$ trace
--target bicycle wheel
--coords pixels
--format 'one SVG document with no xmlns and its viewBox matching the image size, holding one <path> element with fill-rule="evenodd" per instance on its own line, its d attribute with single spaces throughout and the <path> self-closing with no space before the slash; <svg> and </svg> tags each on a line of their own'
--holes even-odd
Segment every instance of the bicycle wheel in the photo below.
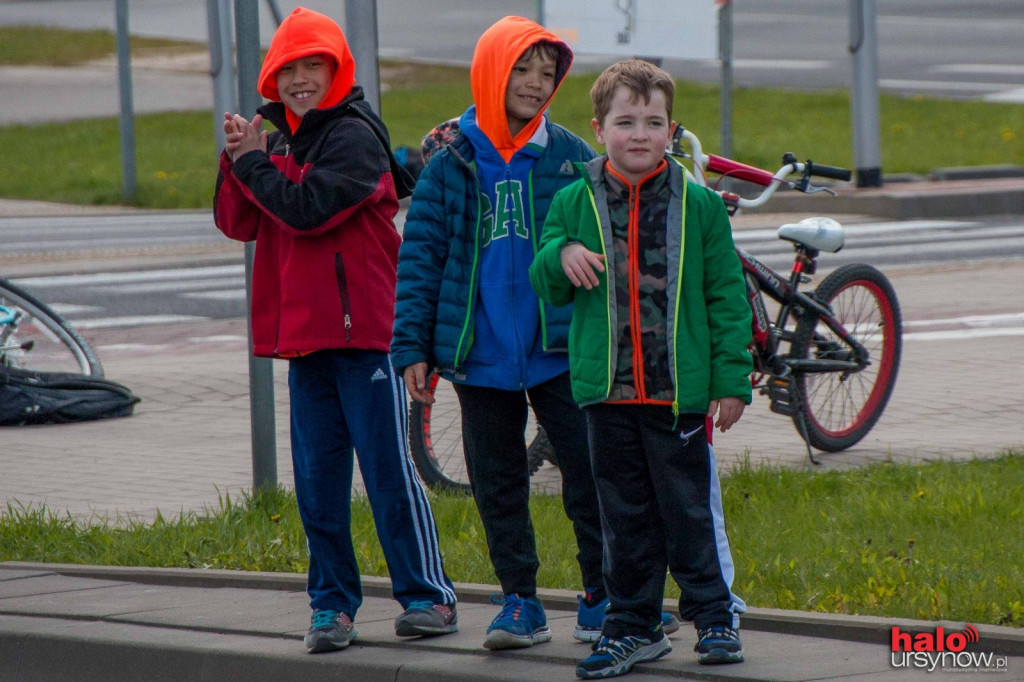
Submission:
<svg viewBox="0 0 1024 682">
<path fill-rule="evenodd" d="M 15 324 L 0 326 L 0 334 L 5 334 L 3 344 L 0 348 L 0 365 L 35 371 L 78 373 L 103 377 L 103 369 L 95 352 L 66 321 L 33 296 L 4 280 L 0 280 L 0 305 L 21 315 Z"/>
<path fill-rule="evenodd" d="M 427 390 L 434 396 L 435 402 L 429 406 L 415 401 L 411 402 L 409 417 L 410 446 L 412 457 L 422 480 L 431 488 L 471 494 L 469 478 L 466 468 L 462 437 L 461 411 L 457 396 L 450 382 L 435 373 L 428 380 Z M 544 460 L 555 463 L 553 451 L 546 436 L 537 423 L 531 409 L 528 420 L 526 434 L 531 475 L 537 471 Z"/>
<path fill-rule="evenodd" d="M 897 297 L 889 280 L 874 267 L 864 264 L 850 264 L 839 268 L 825 278 L 815 291 L 815 297 L 833 311 L 835 318 L 868 352 L 867 361 L 859 371 L 822 373 L 795 372 L 794 384 L 801 408 L 793 417 L 797 429 L 806 435 L 808 444 L 822 451 L 833 452 L 849 448 L 863 438 L 873 427 L 886 407 L 897 378 L 902 348 L 902 319 Z M 855 352 L 818 318 L 807 317 L 799 321 L 792 344 L 791 355 L 797 359 L 855 360 Z"/>
</svg>

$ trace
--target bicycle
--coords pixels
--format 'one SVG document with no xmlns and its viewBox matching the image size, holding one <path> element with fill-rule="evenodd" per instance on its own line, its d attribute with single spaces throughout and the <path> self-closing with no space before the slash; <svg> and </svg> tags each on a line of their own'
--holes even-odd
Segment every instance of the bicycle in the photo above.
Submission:
<svg viewBox="0 0 1024 682">
<path fill-rule="evenodd" d="M 103 370 L 101 362 L 93 349 L 72 326 L 43 302 L 4 279 L 0 279 L 0 366 L 36 371 L 75 373 L 103 377 Z"/>
<path fill-rule="evenodd" d="M 781 275 L 738 247 L 752 314 L 752 385 L 771 400 L 771 411 L 791 418 L 806 447 L 810 462 L 819 464 L 811 448 L 833 453 L 851 447 L 865 437 L 879 419 L 891 395 L 898 373 L 902 348 L 902 318 L 895 290 L 882 272 L 868 264 L 847 264 L 833 271 L 809 294 L 799 290 L 816 272 L 819 253 L 840 251 L 845 242 L 843 227 L 835 220 L 818 217 L 778 227 L 778 238 L 792 242 L 796 257 L 789 276 Z M 811 185 L 811 176 L 849 182 L 851 171 L 808 161 L 800 163 L 793 154 L 784 154 L 782 167 L 774 173 L 718 156 L 704 154 L 698 137 L 680 126 L 675 132 L 670 154 L 693 163 L 693 172 L 687 169 L 688 178 L 719 193 L 730 214 L 765 204 L 781 186 L 805 193 L 833 192 L 829 187 Z M 410 436 L 412 456 L 423 480 L 432 487 L 468 491 L 464 470 L 458 402 L 448 382 L 433 374 L 428 385 L 436 400 L 433 407 L 413 402 L 410 411 Z M 527 427 L 531 474 L 546 460 L 557 464 L 545 433 L 535 426 Z M 709 185 L 707 173 L 746 181 L 765 188 L 752 199 Z M 769 314 L 765 295 L 779 306 L 773 321 Z M 681 147 L 684 140 L 691 146 L 690 154 Z M 798 181 L 785 179 L 799 174 Z"/>
<path fill-rule="evenodd" d="M 427 382 L 427 391 L 434 396 L 434 404 L 428 405 L 414 401 L 410 402 L 409 419 L 410 449 L 413 460 L 422 480 L 431 488 L 461 493 L 470 494 L 471 490 L 464 457 L 461 424 L 461 410 L 453 388 L 449 382 L 436 373 L 432 373 Z M 546 461 L 557 467 L 554 450 L 542 428 L 537 423 L 531 408 L 526 429 L 527 452 L 530 474 L 535 474 Z"/>
<path fill-rule="evenodd" d="M 736 249 L 741 262 L 753 315 L 751 351 L 755 367 L 752 382 L 762 395 L 769 396 L 772 411 L 792 418 L 812 463 L 819 464 L 811 448 L 833 453 L 851 447 L 867 435 L 883 413 L 896 382 L 902 351 L 902 318 L 895 290 L 883 273 L 867 263 L 845 264 L 827 275 L 810 295 L 799 290 L 816 272 L 819 252 L 838 252 L 845 244 L 844 228 L 833 219 L 818 217 L 780 226 L 776 235 L 794 246 L 794 263 L 788 278 L 776 272 L 742 249 Z M 702 186 L 709 187 L 707 172 L 717 173 L 721 178 L 737 178 L 765 188 L 754 198 L 743 198 L 737 193 L 712 187 L 722 198 L 732 216 L 740 209 L 762 206 L 782 186 L 806 193 L 834 190 L 810 184 L 811 177 L 850 181 L 850 170 L 797 159 L 791 152 L 784 155 L 781 168 L 774 173 L 704 152 L 698 137 L 680 126 L 674 134 L 671 155 L 691 160 L 695 172 L 687 174 Z M 765 295 L 779 305 L 774 321 L 769 317 Z M 681 148 L 683 139 L 690 145 L 690 154 Z M 786 180 L 791 175 L 800 175 L 797 181 Z"/>
</svg>

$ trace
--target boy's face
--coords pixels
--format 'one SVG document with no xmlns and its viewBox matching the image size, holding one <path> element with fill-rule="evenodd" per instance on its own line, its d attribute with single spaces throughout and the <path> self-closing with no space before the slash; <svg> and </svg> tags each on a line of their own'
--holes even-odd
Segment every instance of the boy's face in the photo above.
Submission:
<svg viewBox="0 0 1024 682">
<path fill-rule="evenodd" d="M 505 101 L 506 116 L 511 134 L 515 136 L 541 111 L 554 91 L 555 87 L 556 64 L 555 60 L 544 55 L 543 51 L 537 49 L 529 59 L 520 58 L 513 67 L 507 85 Z"/>
<path fill-rule="evenodd" d="M 330 89 L 335 70 L 334 60 L 324 55 L 313 55 L 294 60 L 283 65 L 276 73 L 278 90 L 282 103 L 298 116 L 303 117 L 305 113 L 317 107 Z"/>
<path fill-rule="evenodd" d="M 599 143 L 605 146 L 612 167 L 634 184 L 658 167 L 662 160 L 670 139 L 671 130 L 665 93 L 653 88 L 649 102 L 645 104 L 642 97 L 635 97 L 626 86 L 619 86 L 615 91 L 609 110 L 602 122 L 592 118 L 592 125 Z"/>
</svg>

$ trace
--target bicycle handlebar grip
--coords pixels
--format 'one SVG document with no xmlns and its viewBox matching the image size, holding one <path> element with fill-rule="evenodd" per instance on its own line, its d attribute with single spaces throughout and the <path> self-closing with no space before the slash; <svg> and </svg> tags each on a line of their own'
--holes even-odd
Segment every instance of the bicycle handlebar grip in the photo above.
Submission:
<svg viewBox="0 0 1024 682">
<path fill-rule="evenodd" d="M 773 174 L 758 168 L 737 162 L 717 155 L 709 154 L 707 168 L 711 171 L 729 177 L 745 180 L 766 187 L 772 185 L 775 179 Z"/>
<path fill-rule="evenodd" d="M 814 163 L 809 161 L 807 164 L 809 166 L 811 175 L 821 177 L 843 181 L 849 181 L 852 177 L 852 171 L 848 169 L 820 164 Z"/>
</svg>

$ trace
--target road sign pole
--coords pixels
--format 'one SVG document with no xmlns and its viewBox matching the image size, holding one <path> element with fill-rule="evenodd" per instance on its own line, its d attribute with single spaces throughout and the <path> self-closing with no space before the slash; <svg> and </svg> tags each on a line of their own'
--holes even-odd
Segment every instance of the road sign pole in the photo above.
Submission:
<svg viewBox="0 0 1024 682">
<path fill-rule="evenodd" d="M 858 187 L 877 187 L 882 185 L 878 83 L 877 18 L 876 0 L 850 0 L 850 42 L 849 49 L 853 58 L 853 77 L 851 103 L 852 108 L 853 134 L 852 140 L 855 154 L 856 182 Z"/>
<path fill-rule="evenodd" d="M 272 359 L 254 357 L 251 324 L 249 330 L 250 419 L 251 423 L 253 481 L 254 489 L 277 487 L 276 436 L 273 374 Z M 235 20 L 238 72 L 239 113 L 251 120 L 262 101 L 257 90 L 258 77 L 260 66 L 259 19 L 257 0 L 235 0 Z M 247 297 L 251 311 L 252 287 L 252 273 L 255 250 L 255 242 L 246 242 L 245 247 L 246 281 Z"/>
<path fill-rule="evenodd" d="M 376 0 L 350 0 L 345 3 L 345 35 L 356 64 L 356 81 L 363 89 L 365 98 L 375 112 L 380 113 L 377 6 Z"/>
<path fill-rule="evenodd" d="M 125 201 L 132 201 L 136 194 L 136 173 L 134 116 L 128 12 L 128 0 L 116 0 L 116 47 L 118 62 L 120 101 L 120 134 L 122 167 L 123 197 Z"/>
</svg>

